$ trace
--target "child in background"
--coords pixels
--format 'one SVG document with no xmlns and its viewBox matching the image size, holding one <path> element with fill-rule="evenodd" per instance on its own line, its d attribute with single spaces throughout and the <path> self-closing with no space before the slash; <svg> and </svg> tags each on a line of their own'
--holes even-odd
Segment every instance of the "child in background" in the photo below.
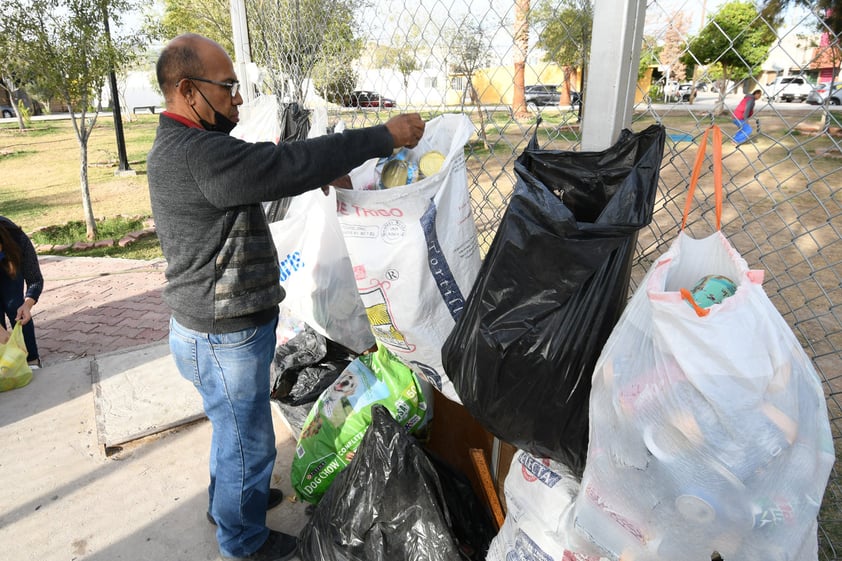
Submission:
<svg viewBox="0 0 842 561">
<path fill-rule="evenodd" d="M 30 311 L 40 297 L 43 287 L 43 278 L 33 244 L 21 228 L 7 218 L 0 216 L 0 343 L 8 340 L 9 335 L 6 331 L 6 317 L 13 328 L 18 321 L 23 325 L 23 334 L 28 354 L 27 361 L 32 369 L 40 368 L 41 364 L 35 337 L 34 325 Z"/>
<path fill-rule="evenodd" d="M 734 122 L 738 129 L 734 137 L 734 143 L 739 144 L 747 140 L 753 131 L 751 127 L 748 123 L 748 119 L 754 114 L 755 102 L 760 99 L 762 93 L 759 88 L 751 94 L 746 95 L 740 102 L 734 111 Z"/>
</svg>

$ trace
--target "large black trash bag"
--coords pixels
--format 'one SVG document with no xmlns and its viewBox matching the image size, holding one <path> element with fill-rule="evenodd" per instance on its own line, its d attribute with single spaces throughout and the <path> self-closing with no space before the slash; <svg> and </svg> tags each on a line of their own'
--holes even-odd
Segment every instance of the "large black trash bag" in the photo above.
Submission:
<svg viewBox="0 0 842 561">
<path fill-rule="evenodd" d="M 511 200 L 469 296 L 465 309 L 443 347 L 443 365 L 465 407 L 485 428 L 503 440 L 540 457 L 556 458 L 581 475 L 587 450 L 589 393 L 594 365 L 625 304 L 638 230 L 651 221 L 666 133 L 662 126 L 654 125 L 639 133 L 624 130 L 616 144 L 602 152 L 539 151 L 535 138 L 514 165 L 518 180 Z"/>
<path fill-rule="evenodd" d="M 311 111 L 303 108 L 301 105 L 295 102 L 285 103 L 282 110 L 280 121 L 280 131 L 279 142 L 287 142 L 306 139 L 310 130 L 310 123 L 309 118 Z M 289 198 L 283 198 L 271 202 L 266 206 L 265 211 L 268 222 L 272 223 L 283 219 L 288 211 L 290 200 Z"/>
<path fill-rule="evenodd" d="M 272 392 L 270 397 L 277 401 L 282 414 L 293 434 L 297 438 L 303 428 L 304 422 L 314 402 L 339 376 L 356 355 L 345 347 L 319 334 L 306 323 L 303 330 L 284 344 L 277 346 L 271 367 Z"/>
<path fill-rule="evenodd" d="M 453 530 L 461 551 L 465 557 L 473 561 L 485 561 L 489 547 L 497 532 L 492 520 L 492 515 L 487 507 L 478 498 L 469 479 L 462 473 L 426 449 L 427 454 L 435 468 L 441 482 Z"/>
<path fill-rule="evenodd" d="M 299 555 L 303 561 L 452 561 L 463 559 L 454 538 L 441 484 L 434 467 L 422 449 L 392 417 L 385 407 L 376 404 L 372 409 L 372 421 L 351 463 L 338 476 L 316 507 L 312 516 L 300 535 Z"/>
</svg>

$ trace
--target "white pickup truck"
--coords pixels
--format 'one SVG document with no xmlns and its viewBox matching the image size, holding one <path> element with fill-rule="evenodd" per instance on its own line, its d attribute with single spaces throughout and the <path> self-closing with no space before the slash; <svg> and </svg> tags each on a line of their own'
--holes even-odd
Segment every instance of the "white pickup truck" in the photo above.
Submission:
<svg viewBox="0 0 842 561">
<path fill-rule="evenodd" d="M 790 102 L 794 101 L 803 102 L 814 88 L 807 79 L 801 76 L 778 77 L 770 84 L 766 86 L 766 92 L 767 96 L 770 101 L 779 101 Z"/>
</svg>

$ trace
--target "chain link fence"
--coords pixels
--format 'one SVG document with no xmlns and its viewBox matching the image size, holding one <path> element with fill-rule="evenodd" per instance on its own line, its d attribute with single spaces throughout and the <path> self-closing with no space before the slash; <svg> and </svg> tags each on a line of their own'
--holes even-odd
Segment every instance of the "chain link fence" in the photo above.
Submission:
<svg viewBox="0 0 842 561">
<path fill-rule="evenodd" d="M 647 6 L 632 129 L 639 130 L 655 122 L 665 125 L 668 135 L 653 223 L 639 235 L 632 287 L 678 234 L 688 182 L 701 135 L 712 122 L 721 125 L 726 137 L 723 156 L 726 197 L 721 228 L 752 267 L 766 271 L 764 288 L 812 358 L 824 385 L 836 449 L 842 448 L 842 217 L 840 213 L 842 174 L 842 95 L 833 98 L 834 67 L 839 67 L 838 41 L 818 12 L 790 9 L 777 22 L 756 13 L 717 20 L 726 3 L 671 0 L 651 0 Z M 353 3 L 342 0 L 250 0 L 247 5 L 252 57 L 264 74 L 262 90 L 277 94 L 287 107 L 326 108 L 330 127 L 340 122 L 351 128 L 385 122 L 394 112 L 412 110 L 431 117 L 442 112 L 463 112 L 472 118 L 478 133 L 466 148 L 468 174 L 481 246 L 488 248 L 515 183 L 513 163 L 535 133 L 542 148 L 579 150 L 582 112 L 603 110 L 588 106 L 587 75 L 593 65 L 618 64 L 625 52 L 610 60 L 588 60 L 593 9 L 587 0 L 435 1 L 410 2 L 387 0 Z M 820 514 L 820 560 L 837 559 L 842 548 L 842 493 L 838 471 L 834 468 Z M 703 183 L 687 229 L 699 238 L 714 230 L 711 182 Z M 738 128 L 732 121 L 734 109 L 747 92 L 763 90 L 749 123 L 753 130 L 747 142 L 734 143 Z M 811 100 L 786 102 L 774 79 L 784 76 L 804 78 Z M 695 40 L 711 32 L 720 51 L 708 52 Z M 761 60 L 743 45 L 761 42 L 771 47 Z M 515 84 L 527 86 L 522 99 Z M 589 84 L 598 89 L 612 84 Z"/>
</svg>

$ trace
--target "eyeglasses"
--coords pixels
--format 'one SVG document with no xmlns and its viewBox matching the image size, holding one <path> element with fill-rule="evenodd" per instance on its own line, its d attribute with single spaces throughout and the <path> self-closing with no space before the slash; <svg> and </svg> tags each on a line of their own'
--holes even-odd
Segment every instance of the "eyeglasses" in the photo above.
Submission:
<svg viewBox="0 0 842 561">
<path fill-rule="evenodd" d="M 223 87 L 228 88 L 230 92 L 232 98 L 236 97 L 239 91 L 240 83 L 239 81 L 235 80 L 231 82 L 224 82 L 207 79 L 203 78 L 193 77 L 186 77 L 186 79 L 196 81 L 208 83 Z"/>
</svg>

